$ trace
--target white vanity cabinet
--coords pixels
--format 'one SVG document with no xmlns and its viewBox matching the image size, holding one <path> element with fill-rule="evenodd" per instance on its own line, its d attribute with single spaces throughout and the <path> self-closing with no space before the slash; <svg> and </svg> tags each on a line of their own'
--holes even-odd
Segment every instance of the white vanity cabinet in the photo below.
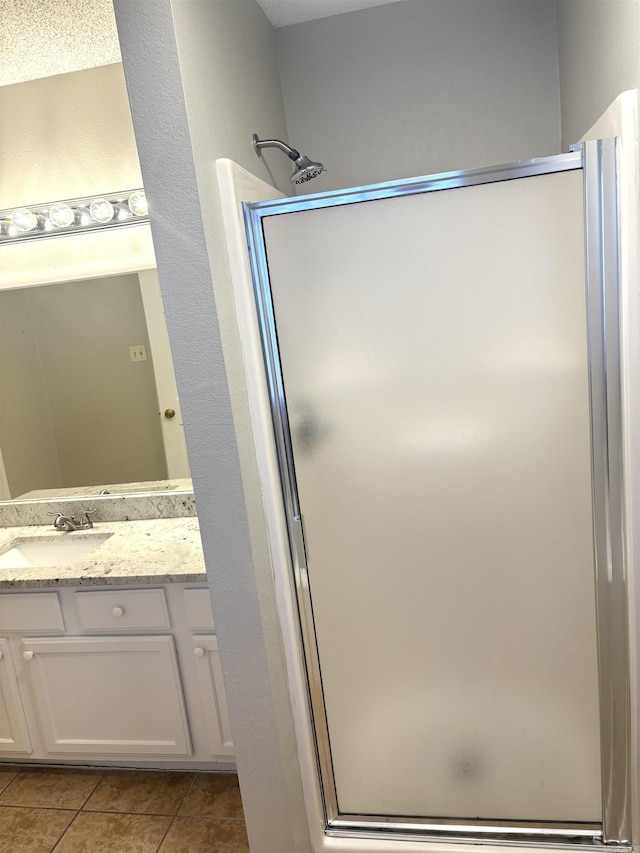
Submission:
<svg viewBox="0 0 640 853">
<path fill-rule="evenodd" d="M 3 593 L 0 616 L 0 759 L 66 762 L 112 766 L 205 768 L 233 762 L 233 749 L 208 589 L 176 584 L 150 587 L 61 587 L 55 591 Z M 40 626 L 28 607 L 31 595 L 39 617 L 47 604 L 49 618 Z"/>
<path fill-rule="evenodd" d="M 23 658 L 29 662 L 29 670 L 37 705 L 40 728 L 46 754 L 138 755 L 143 756 L 172 755 L 191 756 L 192 752 L 182 685 L 172 636 L 150 637 L 124 637 L 23 639 Z"/>
<path fill-rule="evenodd" d="M 192 635 L 192 645 L 197 674 L 202 707 L 207 708 L 206 723 L 209 750 L 211 755 L 233 756 L 233 746 L 231 735 L 229 716 L 224 690 L 223 679 L 218 647 L 208 589 L 185 590 L 184 596 L 187 622 Z"/>
<path fill-rule="evenodd" d="M 7 755 L 15 758 L 28 756 L 32 752 L 27 723 L 18 686 L 16 674 L 10 650 L 8 638 L 0 638 L 0 755 Z"/>
<path fill-rule="evenodd" d="M 29 720 L 28 706 L 19 680 L 20 658 L 15 656 L 14 638 L 24 632 L 42 630 L 53 633 L 63 633 L 66 628 L 58 596 L 54 593 L 36 591 L 32 593 L 16 593 L 9 596 L 0 596 L 0 756 L 15 760 L 34 756 L 31 733 L 33 728 Z"/>
<path fill-rule="evenodd" d="M 222 678 L 222 671 L 218 651 L 217 636 L 198 635 L 192 638 L 194 656 L 196 663 L 201 697 L 203 706 L 209 709 L 206 720 L 210 754 L 215 755 L 233 756 L 233 745 L 231 737 L 229 715 L 226 703 Z"/>
</svg>

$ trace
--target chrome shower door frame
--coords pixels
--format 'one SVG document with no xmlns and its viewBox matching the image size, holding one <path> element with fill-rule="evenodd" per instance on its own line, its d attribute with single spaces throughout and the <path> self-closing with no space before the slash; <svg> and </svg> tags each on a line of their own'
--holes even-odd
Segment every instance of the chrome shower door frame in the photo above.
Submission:
<svg viewBox="0 0 640 853">
<path fill-rule="evenodd" d="M 306 671 L 308 709 L 315 737 L 315 752 L 327 834 L 346 838 L 403 839 L 563 847 L 615 844 L 617 848 L 631 845 L 630 695 L 628 593 L 624 546 L 624 511 L 619 331 L 619 279 L 617 219 L 616 154 L 615 139 L 586 142 L 571 153 L 499 166 L 437 175 L 313 195 L 243 205 L 258 323 L 260 332 L 291 560 L 290 574 L 298 610 L 300 639 Z M 299 502 L 262 221 L 270 216 L 581 169 L 584 183 L 591 456 L 600 711 L 600 735 L 602 794 L 602 824 L 564 824 L 406 819 L 339 813 L 309 587 L 301 511 Z"/>
</svg>

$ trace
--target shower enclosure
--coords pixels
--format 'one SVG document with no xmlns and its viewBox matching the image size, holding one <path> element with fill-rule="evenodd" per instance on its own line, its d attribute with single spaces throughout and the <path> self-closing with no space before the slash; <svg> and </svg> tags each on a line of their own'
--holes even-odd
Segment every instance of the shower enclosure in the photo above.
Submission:
<svg viewBox="0 0 640 853">
<path fill-rule="evenodd" d="M 327 835 L 364 838 L 437 839 L 591 846 L 630 843 L 628 629 L 623 539 L 615 141 L 585 143 L 573 153 L 503 166 L 248 205 L 245 214 L 290 555 Z"/>
</svg>

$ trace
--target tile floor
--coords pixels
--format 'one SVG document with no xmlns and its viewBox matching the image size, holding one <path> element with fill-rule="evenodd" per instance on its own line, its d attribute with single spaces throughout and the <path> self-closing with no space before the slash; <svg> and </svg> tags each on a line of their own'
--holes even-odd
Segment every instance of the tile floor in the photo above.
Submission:
<svg viewBox="0 0 640 853">
<path fill-rule="evenodd" d="M 235 774 L 148 771 L 23 768 L 0 765 L 0 853 L 149 853 L 249 853 L 238 782 Z"/>
</svg>

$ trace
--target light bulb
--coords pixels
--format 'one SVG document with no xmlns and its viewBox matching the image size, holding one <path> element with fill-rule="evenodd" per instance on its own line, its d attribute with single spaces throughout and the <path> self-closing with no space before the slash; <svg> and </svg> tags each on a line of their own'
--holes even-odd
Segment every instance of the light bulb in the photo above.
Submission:
<svg viewBox="0 0 640 853">
<path fill-rule="evenodd" d="M 57 227 L 67 227 L 74 223 L 75 215 L 71 207 L 67 204 L 61 202 L 52 205 L 49 209 L 49 218 L 52 224 Z"/>
<path fill-rule="evenodd" d="M 89 208 L 91 216 L 95 222 L 104 223 L 110 222 L 113 219 L 115 210 L 112 204 L 106 199 L 101 198 L 95 200 L 91 203 Z"/>
<path fill-rule="evenodd" d="M 25 233 L 35 229 L 38 221 L 36 215 L 26 208 L 13 210 L 10 216 L 10 223 L 14 230 L 19 233 Z"/>
<path fill-rule="evenodd" d="M 129 208 L 134 215 L 139 216 L 144 216 L 148 215 L 148 206 L 145 193 L 144 191 L 136 191 L 129 196 L 128 203 Z"/>
</svg>

